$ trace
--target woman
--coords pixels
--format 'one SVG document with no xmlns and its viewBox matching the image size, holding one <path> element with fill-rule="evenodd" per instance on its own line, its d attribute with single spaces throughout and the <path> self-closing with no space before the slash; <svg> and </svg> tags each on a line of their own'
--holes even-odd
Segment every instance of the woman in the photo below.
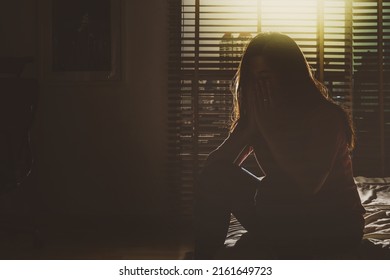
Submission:
<svg viewBox="0 0 390 280">
<path fill-rule="evenodd" d="M 205 167 L 198 179 L 195 200 L 195 259 L 214 259 L 218 250 L 223 246 L 232 212 L 251 237 L 250 246 L 255 252 L 254 256 L 260 258 L 297 259 L 350 258 L 361 241 L 364 225 L 363 215 L 365 211 L 361 204 L 353 178 L 350 154 L 354 146 L 354 131 L 348 114 L 328 97 L 326 90 L 313 76 L 306 60 L 297 44 L 288 36 L 278 33 L 261 33 L 252 40 L 245 51 L 233 84 L 234 106 L 233 123 L 229 136 L 219 147 L 208 156 Z M 261 181 L 239 166 L 253 152 L 265 176 Z"/>
</svg>

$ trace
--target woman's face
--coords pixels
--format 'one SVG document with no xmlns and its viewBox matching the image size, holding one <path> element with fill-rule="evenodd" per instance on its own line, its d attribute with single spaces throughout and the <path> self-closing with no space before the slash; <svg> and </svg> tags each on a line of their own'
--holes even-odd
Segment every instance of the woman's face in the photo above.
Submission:
<svg viewBox="0 0 390 280">
<path fill-rule="evenodd" d="M 280 104 L 286 102 L 287 100 L 286 92 L 282 88 L 280 80 L 275 72 L 267 63 L 263 56 L 256 56 L 251 59 L 250 66 L 252 80 L 257 91 L 261 98 L 264 97 L 264 93 L 260 92 L 265 89 L 269 90 L 268 94 L 273 100 L 274 104 Z"/>
<path fill-rule="evenodd" d="M 257 80 L 258 80 L 262 79 L 271 81 L 276 82 L 276 76 L 274 72 L 268 65 L 265 60 L 263 56 L 256 56 L 251 59 L 251 64 L 250 62 L 252 76 Z"/>
</svg>

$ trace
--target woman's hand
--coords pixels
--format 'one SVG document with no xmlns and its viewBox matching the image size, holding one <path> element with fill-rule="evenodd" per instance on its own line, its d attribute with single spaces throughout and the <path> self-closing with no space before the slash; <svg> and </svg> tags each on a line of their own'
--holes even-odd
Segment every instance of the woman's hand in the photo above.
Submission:
<svg viewBox="0 0 390 280">
<path fill-rule="evenodd" d="M 277 88 L 271 80 L 267 79 L 261 79 L 255 82 L 254 90 L 255 89 L 253 102 L 251 102 L 251 106 L 256 106 L 250 111 L 255 112 L 255 115 L 250 117 L 250 125 L 256 127 L 263 134 L 269 134 L 276 130 L 280 132 L 285 127 L 291 123 L 292 119 L 287 120 L 288 111 L 289 111 L 285 101 L 281 93 L 281 90 Z"/>
<path fill-rule="evenodd" d="M 208 164 L 213 161 L 225 161 L 233 163 L 239 165 L 243 164 L 242 163 L 253 150 L 251 146 L 253 132 L 249 126 L 245 125 L 239 121 L 233 130 L 220 146 L 217 149 L 210 153 L 207 159 L 206 164 Z"/>
</svg>

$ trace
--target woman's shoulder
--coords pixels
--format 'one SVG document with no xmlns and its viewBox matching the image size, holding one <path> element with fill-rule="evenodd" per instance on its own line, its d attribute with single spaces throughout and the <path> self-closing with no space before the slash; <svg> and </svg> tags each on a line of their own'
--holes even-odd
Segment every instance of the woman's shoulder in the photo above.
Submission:
<svg viewBox="0 0 390 280">
<path fill-rule="evenodd" d="M 337 104 L 332 101 L 328 100 L 323 100 L 315 109 L 314 107 L 310 116 L 308 116 L 308 126 L 310 130 L 314 133 L 318 133 L 322 135 L 327 135 L 325 134 L 334 135 L 338 135 L 345 139 L 346 139 L 348 146 L 353 148 L 354 144 L 354 135 L 351 123 L 350 117 L 347 111 Z"/>
<path fill-rule="evenodd" d="M 312 122 L 319 122 L 323 121 L 332 122 L 342 122 L 345 120 L 346 116 L 346 112 L 343 108 L 329 100 L 323 100 L 313 107 L 308 116 L 308 119 Z"/>
</svg>

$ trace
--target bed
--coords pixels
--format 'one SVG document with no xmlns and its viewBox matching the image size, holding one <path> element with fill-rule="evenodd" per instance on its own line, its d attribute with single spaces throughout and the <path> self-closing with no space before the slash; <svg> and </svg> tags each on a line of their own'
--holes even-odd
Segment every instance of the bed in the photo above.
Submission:
<svg viewBox="0 0 390 280">
<path fill-rule="evenodd" d="M 377 178 L 355 177 L 355 182 L 357 186 L 362 203 L 366 210 L 365 219 L 365 227 L 362 245 L 358 258 L 363 259 L 390 259 L 390 177 L 382 178 Z M 246 231 L 232 215 L 230 226 L 227 235 L 225 243 L 225 250 L 221 254 L 221 258 L 228 255 L 226 252 L 231 251 L 245 238 Z M 232 257 L 235 258 L 234 254 Z"/>
</svg>

